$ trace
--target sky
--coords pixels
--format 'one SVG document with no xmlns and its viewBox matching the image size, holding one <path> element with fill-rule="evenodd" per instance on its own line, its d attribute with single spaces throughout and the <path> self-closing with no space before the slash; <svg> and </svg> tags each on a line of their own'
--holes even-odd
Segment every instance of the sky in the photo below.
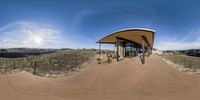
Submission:
<svg viewBox="0 0 200 100">
<path fill-rule="evenodd" d="M 13 48 L 17 47 L 40 48 L 98 48 L 98 44 L 95 42 L 103 37 L 115 31 L 127 28 L 147 28 L 152 29 L 156 31 L 155 35 L 154 48 L 162 50 L 172 50 L 195 49 L 200 49 L 200 1 L 196 0 L 0 0 L 0 48 Z M 103 48 L 114 48 L 114 45 L 102 45 Z"/>
</svg>

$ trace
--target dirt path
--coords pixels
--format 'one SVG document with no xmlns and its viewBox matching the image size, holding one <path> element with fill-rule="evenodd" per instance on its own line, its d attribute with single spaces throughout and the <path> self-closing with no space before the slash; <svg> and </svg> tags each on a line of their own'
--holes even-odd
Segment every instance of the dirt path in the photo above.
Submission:
<svg viewBox="0 0 200 100">
<path fill-rule="evenodd" d="M 163 62 L 160 57 L 156 56 L 152 56 L 146 59 L 146 64 L 144 65 L 141 64 L 139 58 L 126 59 L 122 61 L 109 64 L 103 64 L 99 65 L 95 64 L 91 65 L 88 69 L 81 73 L 77 75 L 71 77 L 51 79 L 52 78 L 45 78 L 37 77 L 25 72 L 21 72 L 16 74 L 10 75 L 0 75 L 0 100 L 199 100 L 200 96 L 200 75 L 191 75 L 180 72 L 172 68 Z"/>
</svg>

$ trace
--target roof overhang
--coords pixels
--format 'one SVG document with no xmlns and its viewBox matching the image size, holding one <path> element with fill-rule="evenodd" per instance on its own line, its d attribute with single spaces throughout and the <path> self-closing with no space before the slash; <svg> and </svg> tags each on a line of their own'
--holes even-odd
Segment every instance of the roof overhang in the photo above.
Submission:
<svg viewBox="0 0 200 100">
<path fill-rule="evenodd" d="M 104 37 L 98 41 L 96 42 L 99 43 L 106 43 L 115 44 L 117 41 L 118 36 L 120 38 L 121 38 L 131 41 L 134 43 L 141 45 L 142 45 L 142 40 L 145 40 L 146 44 L 145 42 L 145 47 L 149 47 L 149 45 L 152 49 L 153 47 L 154 41 L 154 37 L 155 31 L 150 29 L 142 28 L 128 28 L 130 29 L 125 29 L 118 31 L 112 33 Z"/>
</svg>

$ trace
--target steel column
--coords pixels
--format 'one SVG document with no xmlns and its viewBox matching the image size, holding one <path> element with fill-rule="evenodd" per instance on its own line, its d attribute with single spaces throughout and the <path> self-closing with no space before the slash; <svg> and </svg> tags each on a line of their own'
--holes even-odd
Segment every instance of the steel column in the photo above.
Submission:
<svg viewBox="0 0 200 100">
<path fill-rule="evenodd" d="M 99 53 L 101 56 L 101 43 L 99 43 Z"/>
<path fill-rule="evenodd" d="M 119 40 L 120 39 L 116 38 L 117 40 L 116 44 L 117 48 L 116 57 L 117 55 L 117 61 L 119 61 Z"/>
<path fill-rule="evenodd" d="M 142 64 L 146 63 L 145 62 L 145 45 L 144 47 L 145 43 L 144 39 L 142 39 Z"/>
</svg>

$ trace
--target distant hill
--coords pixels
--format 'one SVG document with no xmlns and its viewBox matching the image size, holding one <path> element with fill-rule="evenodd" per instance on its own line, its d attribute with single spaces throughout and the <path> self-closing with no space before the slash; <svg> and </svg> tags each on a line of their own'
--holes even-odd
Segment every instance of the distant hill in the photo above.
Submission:
<svg viewBox="0 0 200 100">
<path fill-rule="evenodd" d="M 4 53 L 15 52 L 48 52 L 57 50 L 55 49 L 48 49 L 34 48 L 3 48 L 5 49 L 0 49 L 0 53 Z"/>
<path fill-rule="evenodd" d="M 200 49 L 191 49 L 187 50 L 178 50 L 176 51 L 187 55 L 192 56 L 200 57 Z"/>
<path fill-rule="evenodd" d="M 58 49 L 47 49 L 33 48 L 3 48 L 5 49 L 0 49 L 0 57 L 8 58 L 12 58 L 25 57 L 31 55 L 38 55 L 42 54 L 49 53 L 56 51 Z"/>
<path fill-rule="evenodd" d="M 178 52 L 182 54 L 184 54 L 190 56 L 200 57 L 200 49 L 190 49 L 186 50 L 168 50 L 163 52 Z"/>
</svg>

